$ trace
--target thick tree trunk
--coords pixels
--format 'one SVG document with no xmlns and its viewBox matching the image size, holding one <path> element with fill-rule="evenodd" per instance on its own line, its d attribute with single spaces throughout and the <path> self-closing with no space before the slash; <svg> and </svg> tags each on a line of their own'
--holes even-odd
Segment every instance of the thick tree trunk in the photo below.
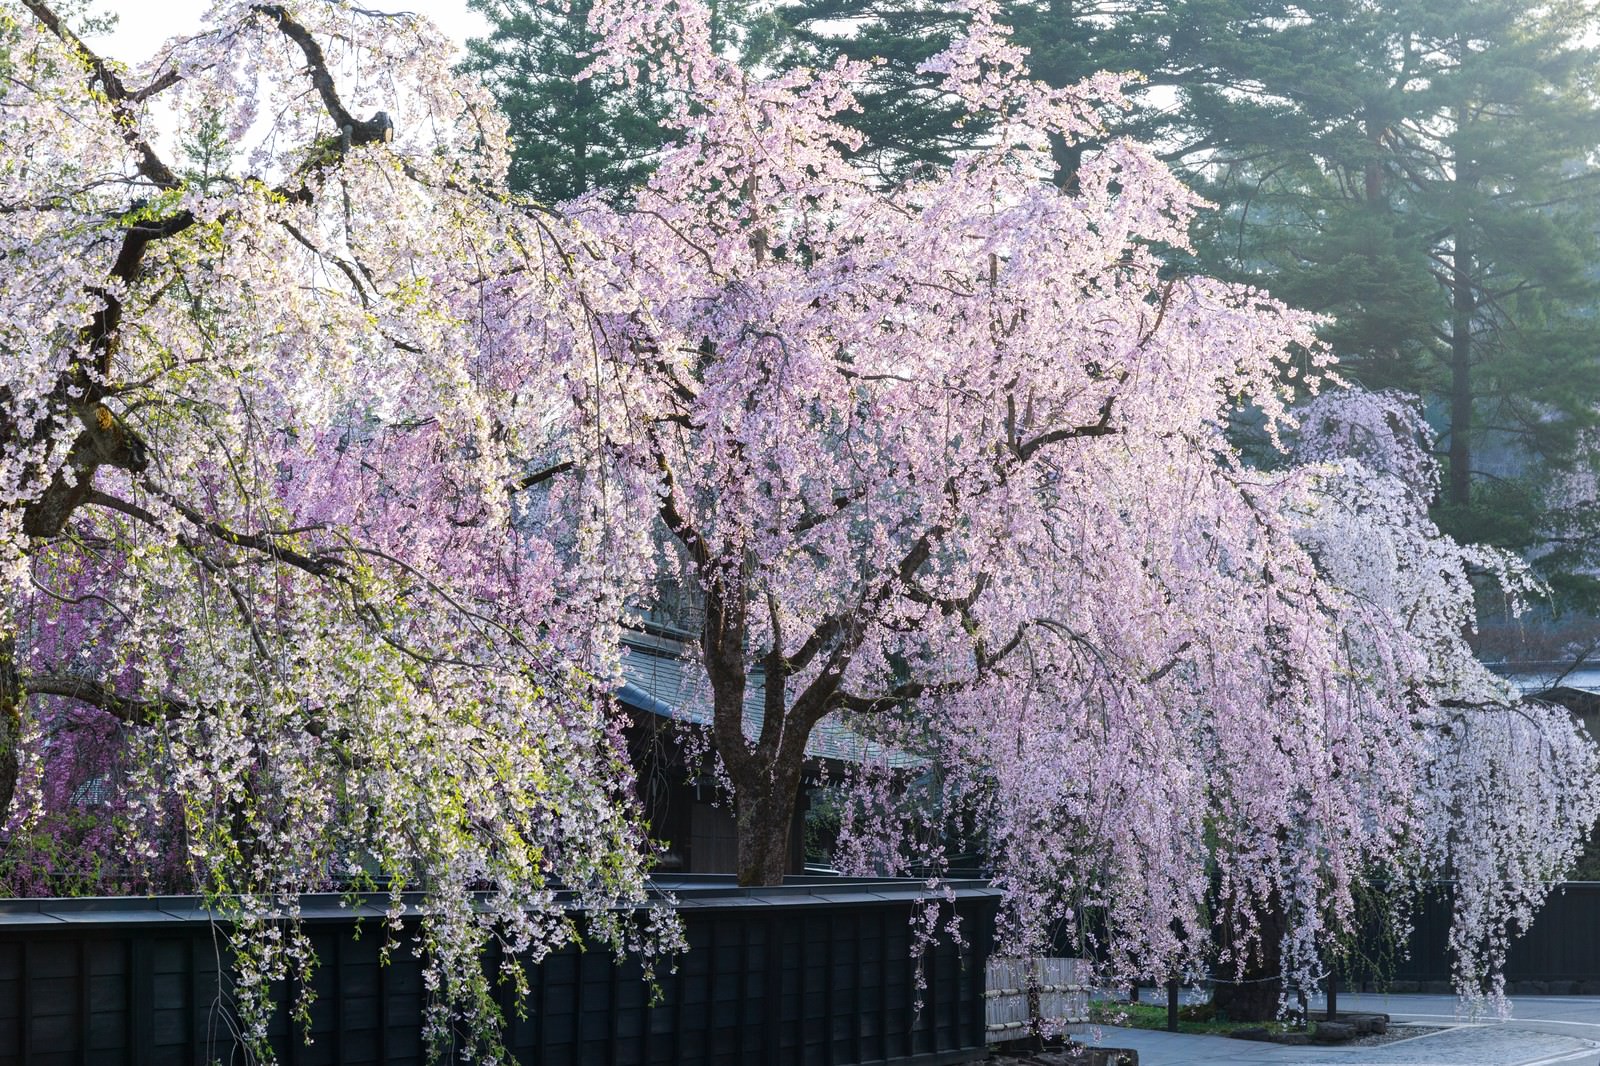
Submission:
<svg viewBox="0 0 1600 1066">
<path fill-rule="evenodd" d="M 10 810 L 18 776 L 23 694 L 15 654 L 15 638 L 9 635 L 0 635 L 0 826 L 4 825 Z"/>
<path fill-rule="evenodd" d="M 1256 916 L 1259 923 L 1260 940 L 1256 950 L 1239 974 L 1229 974 L 1214 987 L 1212 1000 L 1214 1007 L 1230 1021 L 1264 1022 L 1276 1019 L 1282 990 L 1281 973 L 1281 942 L 1286 929 L 1285 915 L 1275 901 Z M 1232 929 L 1224 931 L 1223 935 L 1231 939 L 1234 934 Z"/>
<path fill-rule="evenodd" d="M 742 886 L 780 885 L 789 869 L 792 824 L 798 796 L 799 769 L 773 766 L 765 782 L 753 781 L 746 787 L 736 786 L 737 833 L 737 877 Z"/>
<path fill-rule="evenodd" d="M 790 834 L 805 757 L 804 744 L 811 722 L 803 708 L 788 706 L 785 689 L 786 676 L 782 656 L 773 650 L 766 657 L 763 722 L 760 737 L 753 746 L 744 731 L 745 696 L 749 682 L 748 604 L 743 574 L 721 575 L 707 584 L 701 650 L 713 696 L 712 738 L 733 785 L 737 827 L 736 873 L 741 886 L 780 885 L 789 868 Z"/>
<path fill-rule="evenodd" d="M 1472 332 L 1476 303 L 1473 285 L 1473 255 L 1468 233 L 1468 201 L 1475 181 L 1458 148 L 1454 180 L 1458 197 L 1456 226 L 1454 235 L 1451 280 L 1452 311 L 1448 502 L 1455 507 L 1469 507 L 1471 500 L 1473 409 L 1472 374 Z M 1458 133 L 1467 121 L 1465 107 L 1457 110 Z"/>
</svg>

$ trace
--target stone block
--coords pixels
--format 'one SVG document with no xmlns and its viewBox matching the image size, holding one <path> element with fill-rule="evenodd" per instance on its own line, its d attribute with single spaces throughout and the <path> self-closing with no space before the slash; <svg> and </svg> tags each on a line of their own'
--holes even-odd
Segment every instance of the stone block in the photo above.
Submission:
<svg viewBox="0 0 1600 1066">
<path fill-rule="evenodd" d="M 1102 1047 L 1073 1044 L 1060 1051 L 1052 1051 L 1030 1056 L 1021 1060 L 1018 1066 L 1138 1066 L 1139 1059 L 1138 1052 L 1133 1049 Z"/>
<path fill-rule="evenodd" d="M 1377 1013 L 1344 1013 L 1331 1020 L 1353 1025 L 1357 1036 L 1380 1035 L 1386 1032 L 1388 1019 L 1386 1015 Z"/>
<path fill-rule="evenodd" d="M 1348 1021 L 1324 1021 L 1317 1024 L 1314 1036 L 1316 1041 L 1320 1043 L 1336 1043 L 1345 1042 L 1356 1038 L 1358 1031 L 1356 1025 Z"/>
</svg>

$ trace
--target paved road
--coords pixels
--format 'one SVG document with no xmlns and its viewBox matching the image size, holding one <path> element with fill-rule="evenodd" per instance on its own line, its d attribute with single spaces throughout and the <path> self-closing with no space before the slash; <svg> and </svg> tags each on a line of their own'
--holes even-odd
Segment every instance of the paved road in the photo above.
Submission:
<svg viewBox="0 0 1600 1066">
<path fill-rule="evenodd" d="M 1557 1066 L 1600 1066 L 1600 997 L 1518 997 L 1513 1000 L 1512 1018 L 1463 1023 L 1457 1019 L 1453 997 L 1418 995 L 1361 995 L 1341 993 L 1340 1009 L 1384 1011 L 1396 1021 L 1451 1028 L 1374 1047 L 1291 1047 L 1213 1037 L 1108 1028 L 1100 1030 L 1102 1045 L 1136 1048 L 1143 1066 Z"/>
<path fill-rule="evenodd" d="M 1512 1016 L 1504 1021 L 1492 1017 L 1477 1020 L 1486 1025 L 1505 1025 L 1586 1039 L 1600 1043 L 1600 997 L 1582 996 L 1518 996 L 1512 998 Z M 1340 993 L 1339 1001 L 1340 1010 L 1363 1010 L 1384 1012 L 1397 1019 L 1408 1019 L 1431 1024 L 1447 1024 L 1457 1020 L 1455 997 L 1439 995 L 1385 995 Z M 1318 1001 L 1313 1010 L 1323 1005 Z"/>
</svg>

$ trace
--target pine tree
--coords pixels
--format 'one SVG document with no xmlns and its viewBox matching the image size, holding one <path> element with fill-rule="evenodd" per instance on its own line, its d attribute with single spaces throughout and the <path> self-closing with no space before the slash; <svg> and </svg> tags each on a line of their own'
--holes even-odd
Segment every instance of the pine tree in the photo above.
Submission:
<svg viewBox="0 0 1600 1066">
<path fill-rule="evenodd" d="M 1594 425 L 1600 396 L 1591 308 L 1597 296 L 1595 232 L 1600 220 L 1600 171 L 1589 160 L 1600 142 L 1600 117 L 1591 80 L 1600 54 L 1585 44 L 1599 24 L 1591 4 L 1571 2 L 1532 7 L 1514 0 L 1392 0 L 1342 5 L 1340 19 L 1286 30 L 1294 65 L 1263 69 L 1263 93 L 1285 101 L 1284 117 L 1249 140 L 1233 131 L 1222 147 L 1198 163 L 1208 194 L 1228 207 L 1204 244 L 1212 266 L 1224 265 L 1297 304 L 1335 316 L 1326 334 L 1353 375 L 1371 387 L 1400 387 L 1426 395 L 1446 446 L 1446 483 L 1438 512 L 1444 524 L 1460 537 L 1535 552 L 1548 548 L 1552 530 L 1545 489 L 1574 461 L 1582 433 Z M 1552 578 L 1571 587 L 1585 584 L 1586 550 L 1547 560 Z"/>
<path fill-rule="evenodd" d="M 777 8 L 751 39 L 747 63 L 786 66 L 831 64 L 837 57 L 878 62 L 868 85 L 858 88 L 859 111 L 840 118 L 861 131 L 865 139 L 860 155 L 890 181 L 926 164 L 944 165 L 982 133 L 976 124 L 961 126 L 965 113 L 959 103 L 939 96 L 938 77 L 918 72 L 919 65 L 946 48 L 962 21 L 947 5 L 920 0 L 801 0 Z"/>
<path fill-rule="evenodd" d="M 511 187 L 550 203 L 568 200 L 596 188 L 620 192 L 645 179 L 665 135 L 659 126 L 666 104 L 643 86 L 626 86 L 609 79 L 580 79 L 598 42 L 586 25 L 593 0 L 469 0 L 469 7 L 485 16 L 492 26 L 488 37 L 469 40 L 463 72 L 479 76 L 496 96 L 509 121 L 513 152 Z"/>
</svg>

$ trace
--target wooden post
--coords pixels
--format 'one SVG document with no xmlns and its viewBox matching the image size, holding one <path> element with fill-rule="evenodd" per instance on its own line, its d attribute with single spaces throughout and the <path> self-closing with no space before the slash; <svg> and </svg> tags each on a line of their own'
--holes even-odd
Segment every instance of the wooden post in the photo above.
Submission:
<svg viewBox="0 0 1600 1066">
<path fill-rule="evenodd" d="M 1176 1033 L 1178 1029 L 1179 995 L 1179 982 L 1175 979 L 1169 979 L 1166 984 L 1167 996 L 1167 1031 Z"/>
<path fill-rule="evenodd" d="M 1328 980 L 1327 991 L 1326 1018 L 1331 1021 L 1337 1017 L 1338 974 L 1334 972 L 1329 974 Z"/>
</svg>

